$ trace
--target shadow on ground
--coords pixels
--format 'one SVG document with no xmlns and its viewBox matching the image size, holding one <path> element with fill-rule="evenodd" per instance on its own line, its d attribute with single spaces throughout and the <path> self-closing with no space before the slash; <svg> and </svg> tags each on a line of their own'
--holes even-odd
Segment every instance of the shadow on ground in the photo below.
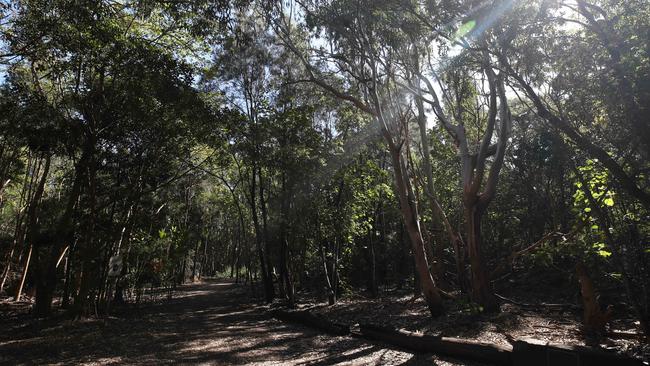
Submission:
<svg viewBox="0 0 650 366">
<path fill-rule="evenodd" d="M 120 310 L 115 317 L 105 320 L 28 322 L 14 325 L 11 332 L 0 335 L 0 362 L 7 365 L 26 364 L 166 364 L 178 363 L 228 365 L 330 365 L 334 364 L 365 365 L 371 364 L 390 365 L 455 365 L 462 364 L 428 355 L 417 355 L 350 337 L 333 337 L 302 326 L 280 322 L 267 316 L 263 308 L 250 303 L 249 297 L 241 286 L 225 281 L 209 281 L 204 283 L 183 286 L 175 298 L 156 305 Z"/>
</svg>

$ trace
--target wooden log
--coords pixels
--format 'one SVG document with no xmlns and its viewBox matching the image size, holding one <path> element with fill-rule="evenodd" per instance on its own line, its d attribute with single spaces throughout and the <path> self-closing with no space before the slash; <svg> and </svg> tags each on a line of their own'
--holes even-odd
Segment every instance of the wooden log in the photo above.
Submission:
<svg viewBox="0 0 650 366">
<path fill-rule="evenodd" d="M 413 351 L 431 353 L 499 365 L 511 365 L 511 349 L 507 347 L 492 345 L 474 341 L 456 338 L 425 335 L 384 327 L 368 324 L 360 324 L 360 332 L 363 337 L 384 342 L 390 344 L 398 346 Z"/>
<path fill-rule="evenodd" d="M 514 366 L 623 366 L 642 366 L 643 364 L 641 360 L 636 359 L 601 350 L 588 347 L 576 346 L 553 345 L 536 342 L 516 341 L 513 346 L 513 354 L 512 358 Z"/>
<path fill-rule="evenodd" d="M 552 345 L 532 339 L 513 341 L 514 347 L 495 345 L 465 339 L 418 334 L 398 329 L 370 324 L 359 324 L 359 331 L 351 331 L 349 326 L 332 322 L 319 315 L 312 314 L 308 311 L 295 311 L 275 310 L 271 313 L 278 319 L 297 323 L 316 328 L 335 335 L 351 335 L 371 340 L 375 340 L 416 352 L 431 353 L 496 365 L 537 366 L 643 366 L 643 361 L 614 353 L 588 347 L 576 346 Z"/>
<path fill-rule="evenodd" d="M 287 311 L 278 309 L 271 312 L 273 316 L 278 319 L 301 324 L 319 329 L 334 335 L 350 335 L 350 329 L 348 325 L 346 325 L 330 321 L 319 315 L 313 314 L 308 311 Z"/>
</svg>

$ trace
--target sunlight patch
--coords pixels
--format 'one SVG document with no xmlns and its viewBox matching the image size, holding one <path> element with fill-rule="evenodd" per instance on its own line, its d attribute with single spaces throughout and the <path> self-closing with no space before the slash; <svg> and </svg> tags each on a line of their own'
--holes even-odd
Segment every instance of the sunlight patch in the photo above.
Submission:
<svg viewBox="0 0 650 366">
<path fill-rule="evenodd" d="M 469 21 L 464 23 L 459 27 L 454 36 L 454 39 L 457 40 L 465 36 L 469 33 L 474 29 L 476 25 L 476 21 L 475 20 L 471 20 Z"/>
</svg>

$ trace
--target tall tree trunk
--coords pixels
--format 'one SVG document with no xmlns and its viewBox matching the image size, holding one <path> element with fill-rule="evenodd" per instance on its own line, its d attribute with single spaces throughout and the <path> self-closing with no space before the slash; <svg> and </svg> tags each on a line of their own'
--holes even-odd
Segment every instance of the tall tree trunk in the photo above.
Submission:
<svg viewBox="0 0 650 366">
<path fill-rule="evenodd" d="M 481 250 L 481 221 L 482 211 L 476 203 L 465 208 L 465 217 L 467 236 L 467 247 L 470 260 L 471 270 L 472 293 L 471 294 L 473 301 L 483 306 L 484 310 L 489 312 L 498 310 L 498 304 L 491 287 L 488 273 L 484 265 L 483 256 Z"/>
<path fill-rule="evenodd" d="M 79 290 L 76 294 L 71 312 L 74 317 L 78 318 L 82 316 L 89 299 L 90 293 L 93 286 L 97 282 L 98 276 L 102 268 L 98 268 L 98 247 L 95 232 L 97 216 L 96 207 L 97 195 L 97 180 L 96 173 L 97 169 L 96 162 L 93 155 L 90 159 L 88 166 L 88 194 L 87 194 L 89 210 L 82 243 L 80 250 L 82 265 L 82 271 Z"/>
<path fill-rule="evenodd" d="M 40 317 L 46 316 L 50 314 L 53 296 L 57 280 L 56 261 L 65 246 L 73 241 L 74 232 L 73 227 L 73 214 L 76 203 L 81 193 L 82 186 L 85 180 L 86 174 L 91 156 L 94 152 L 94 140 L 90 139 L 84 145 L 82 155 L 75 167 L 75 176 L 67 202 L 65 209 L 57 225 L 55 241 L 44 258 L 40 258 L 41 253 L 36 253 L 35 258 L 35 270 L 37 270 L 36 297 L 33 309 L 35 316 Z"/>
<path fill-rule="evenodd" d="M 237 231 L 237 235 L 233 237 L 231 241 L 232 241 L 233 247 L 231 259 L 230 278 L 232 279 L 234 276 L 236 266 L 237 262 L 237 251 L 240 240 L 241 232 L 242 228 L 238 227 Z"/>
<path fill-rule="evenodd" d="M 266 261 L 267 270 L 270 271 L 268 275 L 269 279 L 272 298 L 274 297 L 273 276 L 273 267 L 271 257 L 271 244 L 268 229 L 268 218 L 266 202 L 265 195 L 265 189 L 264 185 L 265 183 L 263 177 L 262 168 L 258 165 L 259 189 L 260 207 L 262 222 L 262 227 L 263 239 L 265 247 Z"/>
<path fill-rule="evenodd" d="M 43 171 L 37 187 L 30 201 L 27 217 L 27 225 L 25 238 L 29 248 L 27 257 L 19 286 L 15 296 L 15 301 L 19 300 L 22 292 L 25 280 L 29 270 L 33 250 L 39 229 L 38 226 L 38 206 L 41 200 L 43 194 L 46 181 L 49 174 L 51 159 L 51 155 L 47 154 L 45 159 Z M 34 172 L 35 176 L 40 172 L 36 169 Z"/>
<path fill-rule="evenodd" d="M 400 204 L 400 210 L 404 221 L 405 229 L 410 238 L 413 252 L 416 270 L 420 283 L 421 290 L 427 303 L 427 305 L 432 316 L 437 316 L 442 314 L 444 310 L 439 291 L 430 272 L 425 249 L 425 243 L 422 236 L 417 210 L 417 206 L 410 181 L 399 148 L 392 143 L 389 143 L 390 152 L 395 173 L 394 178 Z M 392 141 L 392 139 L 389 135 L 386 139 Z M 389 133 L 385 130 L 385 134 Z"/>
<path fill-rule="evenodd" d="M 201 240 L 198 240 L 196 245 L 195 246 L 193 256 L 193 260 L 191 276 L 191 282 L 196 282 L 197 278 L 196 279 L 197 273 L 197 263 L 198 255 L 201 243 Z"/>
<path fill-rule="evenodd" d="M 418 114 L 417 118 L 422 148 L 423 162 L 423 168 L 426 179 L 424 186 L 425 193 L 433 215 L 434 229 L 434 233 L 444 230 L 446 232 L 448 241 L 451 244 L 454 251 L 456 262 L 456 268 L 459 286 L 464 289 L 467 281 L 465 277 L 463 251 L 465 246 L 460 235 L 453 227 L 450 223 L 448 218 L 437 198 L 433 177 L 433 169 L 431 161 L 429 142 L 427 133 L 426 122 L 426 116 L 423 102 L 421 98 L 415 98 Z M 444 271 L 444 267 L 442 261 L 442 256 L 445 247 L 444 242 L 440 237 L 437 241 L 434 252 L 436 256 L 429 259 L 436 260 L 435 268 L 438 281 L 443 281 Z"/>
<path fill-rule="evenodd" d="M 328 298 L 328 304 L 333 306 L 336 302 L 336 293 L 333 286 L 330 276 L 330 272 L 328 266 L 328 262 L 325 254 L 325 250 L 324 246 L 323 241 L 320 234 L 320 223 L 317 212 L 316 221 L 316 237 L 315 239 L 318 245 L 320 259 L 323 270 L 326 287 L 327 294 Z"/>
<path fill-rule="evenodd" d="M 368 288 L 373 298 L 377 298 L 379 293 L 377 283 L 376 268 L 375 245 L 373 238 L 373 230 L 368 228 L 368 239 L 367 258 L 369 270 Z"/>
<path fill-rule="evenodd" d="M 289 261 L 290 261 L 288 240 L 287 235 L 287 228 L 289 220 L 289 209 L 290 205 L 289 201 L 291 194 L 287 186 L 285 174 L 283 172 L 282 176 L 281 199 L 281 220 L 279 233 L 280 251 L 280 272 L 285 294 L 290 306 L 293 306 L 295 302 L 294 289 L 293 281 L 291 277 Z"/>
<path fill-rule="evenodd" d="M 257 177 L 257 169 L 256 162 L 253 160 L 250 188 L 250 202 L 251 214 L 254 226 L 256 245 L 260 262 L 261 273 L 264 286 L 265 298 L 266 302 L 269 303 L 275 298 L 272 274 L 272 270 L 268 259 L 269 253 L 265 252 L 263 235 L 257 211 Z"/>
</svg>

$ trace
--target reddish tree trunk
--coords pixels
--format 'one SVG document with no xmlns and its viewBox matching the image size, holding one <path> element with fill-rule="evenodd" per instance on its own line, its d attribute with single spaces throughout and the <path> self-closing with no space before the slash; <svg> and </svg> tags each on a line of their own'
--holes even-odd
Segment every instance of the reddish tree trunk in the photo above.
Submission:
<svg viewBox="0 0 650 366">
<path fill-rule="evenodd" d="M 498 304 L 491 287 L 488 274 L 484 265 L 483 256 L 481 250 L 481 222 L 482 210 L 475 204 L 465 208 L 465 217 L 467 236 L 466 241 L 471 267 L 471 285 L 472 290 L 471 294 L 472 300 L 482 306 L 484 311 L 492 312 L 498 310 Z"/>
</svg>

